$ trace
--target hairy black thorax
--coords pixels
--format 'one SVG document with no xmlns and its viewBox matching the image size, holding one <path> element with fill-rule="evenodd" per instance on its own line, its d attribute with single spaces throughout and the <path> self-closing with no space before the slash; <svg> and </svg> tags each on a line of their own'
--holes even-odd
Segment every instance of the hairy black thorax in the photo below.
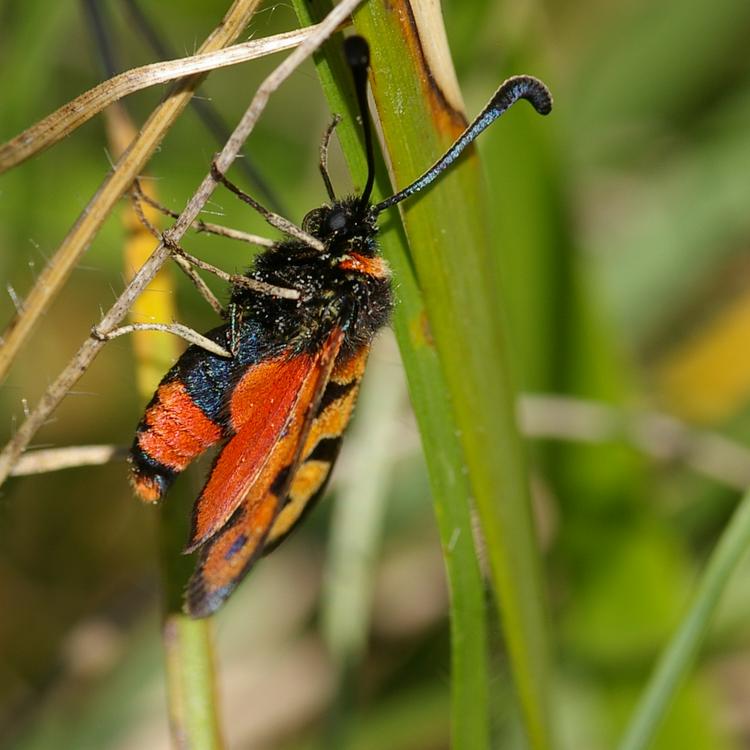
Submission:
<svg viewBox="0 0 750 750">
<path fill-rule="evenodd" d="M 324 243 L 323 253 L 295 238 L 283 240 L 257 256 L 253 266 L 246 275 L 252 279 L 299 292 L 299 299 L 292 300 L 236 286 L 232 290 L 231 303 L 240 310 L 243 319 L 257 321 L 273 339 L 291 345 L 292 352 L 315 351 L 334 327 L 339 326 L 344 333 L 341 355 L 347 355 L 370 343 L 379 329 L 388 323 L 393 304 L 389 270 L 379 251 L 375 238 L 377 226 L 368 206 L 361 207 L 360 198 L 352 197 L 315 209 L 307 214 L 302 224 L 304 231 Z"/>
</svg>

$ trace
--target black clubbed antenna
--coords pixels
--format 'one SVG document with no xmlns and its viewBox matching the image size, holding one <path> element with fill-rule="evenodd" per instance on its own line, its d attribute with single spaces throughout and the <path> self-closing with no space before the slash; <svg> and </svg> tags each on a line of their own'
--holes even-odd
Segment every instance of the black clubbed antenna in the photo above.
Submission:
<svg viewBox="0 0 750 750">
<path fill-rule="evenodd" d="M 375 174 L 373 142 L 367 102 L 367 80 L 370 57 L 369 46 L 363 37 L 355 35 L 347 38 L 344 43 L 345 56 L 351 69 L 364 133 L 368 171 L 366 184 L 359 201 L 359 208 L 362 213 L 368 205 L 374 184 Z"/>
<path fill-rule="evenodd" d="M 552 96 L 543 82 L 533 76 L 514 76 L 503 82 L 493 96 L 491 100 L 442 157 L 421 176 L 402 190 L 374 206 L 372 210 L 376 214 L 394 205 L 429 185 L 436 177 L 453 163 L 470 143 L 492 123 L 520 99 L 527 99 L 539 114 L 546 115 L 552 110 Z"/>
</svg>

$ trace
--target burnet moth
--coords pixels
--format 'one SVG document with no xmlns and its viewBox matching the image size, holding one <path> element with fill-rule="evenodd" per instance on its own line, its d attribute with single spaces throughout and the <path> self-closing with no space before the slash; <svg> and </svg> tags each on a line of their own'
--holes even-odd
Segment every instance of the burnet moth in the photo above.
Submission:
<svg viewBox="0 0 750 750">
<path fill-rule="evenodd" d="M 505 81 L 482 111 L 441 158 L 413 183 L 376 205 L 369 202 L 374 181 L 373 143 L 366 102 L 369 49 L 364 39 L 355 35 L 345 40 L 345 53 L 353 74 L 364 131 L 369 172 L 362 194 L 337 200 L 322 158 L 321 169 L 331 202 L 306 214 L 301 231 L 258 255 L 246 278 L 259 282 L 257 289 L 233 285 L 225 323 L 205 335 L 233 354 L 227 359 L 192 344 L 164 377 L 139 423 L 130 455 L 131 477 L 137 494 L 146 502 L 160 501 L 177 474 L 211 445 L 222 443 L 206 482 L 195 504 L 186 552 L 199 551 L 199 560 L 185 593 L 185 611 L 198 618 L 215 612 L 245 576 L 257 558 L 278 546 L 323 493 L 350 419 L 373 337 L 388 322 L 393 303 L 390 275 L 376 243 L 378 215 L 432 183 L 477 136 L 519 99 L 527 99 L 540 115 L 551 111 L 552 99 L 546 86 L 536 78 L 518 75 Z M 265 211 L 215 170 L 215 177 L 260 211 Z"/>
</svg>

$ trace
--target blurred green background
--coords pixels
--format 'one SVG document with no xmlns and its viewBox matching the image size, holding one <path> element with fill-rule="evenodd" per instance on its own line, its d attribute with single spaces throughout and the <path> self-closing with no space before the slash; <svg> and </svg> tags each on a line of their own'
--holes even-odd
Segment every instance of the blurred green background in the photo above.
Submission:
<svg viewBox="0 0 750 750">
<path fill-rule="evenodd" d="M 479 141 L 512 319 L 518 376 L 525 392 L 579 397 L 624 410 L 667 412 L 702 431 L 720 431 L 738 451 L 750 435 L 750 127 L 749 4 L 740 0 L 690 0 L 532 3 L 444 0 L 446 27 L 469 114 L 477 112 L 502 78 L 521 71 L 543 77 L 555 94 L 555 113 L 544 120 L 520 106 Z M 389 454 L 382 482 L 387 504 L 372 586 L 373 606 L 368 645 L 345 706 L 336 700 L 336 674 L 320 634 L 320 603 L 332 502 L 371 450 L 378 410 L 363 410 L 326 501 L 279 551 L 261 564 L 216 620 L 222 709 L 229 747 L 292 748 L 327 746 L 333 706 L 354 718 L 352 748 L 447 748 L 449 642 L 443 569 L 417 431 L 410 414 L 396 348 L 386 333 L 376 348 L 363 399 L 394 392 Z M 168 745 L 158 628 L 158 581 L 153 512 L 133 500 L 122 463 L 9 481 L 0 500 L 0 746 L 19 748 L 156 748 Z M 556 666 L 554 697 L 562 747 L 595 749 L 613 747 L 656 656 L 682 615 L 699 570 L 739 497 L 730 477 L 709 480 L 674 457 L 674 437 L 665 432 L 646 456 L 629 437 L 607 441 L 534 440 L 532 477 L 545 555 Z M 0 178 L 0 314 L 6 321 L 110 167 L 102 120 L 98 117 L 57 146 Z M 0 140 L 6 140 L 104 77 L 79 4 L 31 1 L 0 6 Z M 750 580 L 747 561 L 732 581 L 699 664 L 668 714 L 656 748 L 750 748 Z M 123 287 L 122 224 L 113 215 L 0 388 L 0 425 L 6 438 Z M 330 116 L 310 64 L 276 93 L 247 147 L 252 159 L 294 221 L 325 198 L 317 170 L 318 140 Z M 136 394 L 130 342 L 122 337 L 108 346 L 35 441 L 36 446 L 129 442 L 143 406 Z M 217 144 L 188 110 L 164 142 L 147 171 L 161 201 L 179 210 L 204 174 Z M 178 54 L 193 52 L 224 13 L 225 4 L 189 1 L 155 3 L 148 14 Z M 277 57 L 213 73 L 202 91 L 229 122 L 234 123 Z M 494 635 L 493 732 L 498 748 L 519 746 L 502 642 Z M 132 67 L 155 59 L 118 2 L 108 2 L 119 65 Z M 244 245 L 193 235 L 184 243 L 193 253 L 230 271 L 250 262 Z M 268 235 L 255 215 L 225 193 L 216 193 L 204 218 Z M 216 318 L 188 283 L 177 277 L 180 320 L 204 331 Z M 266 3 L 247 32 L 257 38 L 295 26 L 294 12 L 286 4 Z M 200 467 L 179 480 L 169 500 L 187 507 L 201 485 Z M 142 123 L 163 92 L 152 89 L 126 101 L 135 122 Z M 544 413 L 550 433 L 592 429 L 581 410 L 580 423 Z M 333 153 L 334 180 L 342 193 L 350 185 L 339 153 Z"/>
</svg>

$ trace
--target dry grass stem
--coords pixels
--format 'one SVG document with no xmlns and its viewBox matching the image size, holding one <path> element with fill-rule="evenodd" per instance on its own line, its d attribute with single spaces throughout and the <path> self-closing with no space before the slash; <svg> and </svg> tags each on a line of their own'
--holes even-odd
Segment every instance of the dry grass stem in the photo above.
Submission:
<svg viewBox="0 0 750 750">
<path fill-rule="evenodd" d="M 51 472 L 69 468 L 98 465 L 105 464 L 115 460 L 124 460 L 128 452 L 127 447 L 114 445 L 86 445 L 60 448 L 36 450 L 28 453 L 21 457 L 11 472 L 11 476 L 24 476 Z"/>
<path fill-rule="evenodd" d="M 315 31 L 315 26 L 230 46 L 216 51 L 201 53 L 188 57 L 146 65 L 121 73 L 85 92 L 4 144 L 0 145 L 0 174 L 55 144 L 113 103 L 137 91 L 174 80 L 249 61 L 297 46 Z"/>
<path fill-rule="evenodd" d="M 103 333 L 95 329 L 94 336 L 101 337 L 105 342 L 123 335 L 131 334 L 136 331 L 158 331 L 172 334 L 200 347 L 220 357 L 231 358 L 231 352 L 217 344 L 210 339 L 182 324 L 178 323 L 167 324 L 159 323 L 133 323 Z"/>
<path fill-rule="evenodd" d="M 64 284 L 71 272 L 118 201 L 141 172 L 160 142 L 189 102 L 206 74 L 199 74 L 177 82 L 168 96 L 153 112 L 136 138 L 122 156 L 83 211 L 52 257 L 42 270 L 24 302 L 23 310 L 13 318 L 3 335 L 0 350 L 0 382 L 4 379 L 17 353 Z M 235 0 L 220 24 L 201 46 L 200 52 L 214 51 L 234 42 L 247 25 L 260 0 Z"/>
<path fill-rule="evenodd" d="M 629 412 L 597 402 L 554 395 L 535 395 L 523 395 L 519 403 L 519 419 L 522 431 L 527 437 L 598 443 L 621 439 L 626 440 L 644 453 L 658 460 L 681 462 L 695 471 L 743 492 L 750 484 L 750 450 L 739 443 L 718 433 L 698 430 L 671 416 L 653 412 Z"/>
<path fill-rule="evenodd" d="M 263 81 L 239 123 L 214 162 L 215 167 L 223 173 L 230 167 L 266 106 L 270 96 L 351 14 L 362 0 L 343 0 L 316 28 L 315 32 L 300 45 Z M 102 332 L 110 331 L 118 326 L 135 300 L 153 278 L 171 253 L 170 247 L 178 247 L 179 241 L 197 218 L 217 185 L 212 169 L 205 177 L 175 224 L 166 233 L 150 257 L 139 270 L 97 327 Z M 6 479 L 11 469 L 30 441 L 74 384 L 86 370 L 105 343 L 92 335 L 86 339 L 74 357 L 45 393 L 35 408 L 0 454 L 0 484 Z M 131 175 L 126 190 L 135 175 Z"/>
</svg>

